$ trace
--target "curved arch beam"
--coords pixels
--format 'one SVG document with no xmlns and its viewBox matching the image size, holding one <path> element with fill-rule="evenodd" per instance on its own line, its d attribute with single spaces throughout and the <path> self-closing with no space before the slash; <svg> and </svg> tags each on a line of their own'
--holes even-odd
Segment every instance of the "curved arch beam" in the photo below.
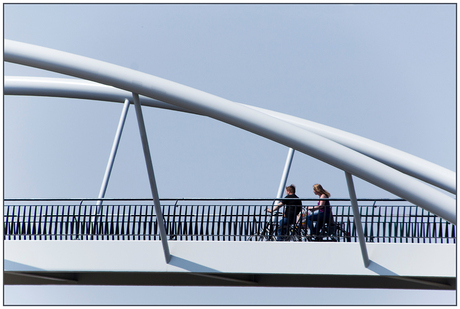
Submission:
<svg viewBox="0 0 460 309">
<path fill-rule="evenodd" d="M 448 169 L 418 157 L 397 149 L 375 141 L 344 131 L 328 126 L 304 119 L 274 111 L 267 110 L 256 107 L 251 107 L 264 112 L 272 116 L 286 121 L 336 142 L 361 153 L 411 176 L 419 179 L 438 187 L 451 193 L 456 195 L 456 173 Z"/>
<path fill-rule="evenodd" d="M 403 198 L 455 224 L 456 220 L 456 204 L 454 199 L 425 184 L 411 177 L 344 146 L 294 125 L 240 104 L 182 85 L 144 73 L 93 59 L 51 49 L 5 39 L 4 46 L 4 60 L 6 61 L 43 69 L 89 80 L 108 85 L 159 100 L 199 114 L 205 115 L 275 141 L 304 153 L 345 171 Z"/>
<path fill-rule="evenodd" d="M 85 80 L 78 79 L 62 78 L 33 77 L 23 76 L 4 76 L 4 95 L 44 96 L 49 97 L 54 97 L 82 99 L 123 103 L 126 98 L 131 98 L 133 93 L 102 84 Z M 146 106 L 191 113 L 188 110 L 144 96 L 140 96 L 140 101 L 141 105 Z"/>
<path fill-rule="evenodd" d="M 454 172 L 428 161 L 394 148 L 354 134 L 297 117 L 253 106 L 244 105 L 300 127 L 329 139 L 350 148 L 409 175 L 445 190 L 456 195 L 456 177 Z M 131 96 L 129 92 L 109 86 L 84 80 L 72 79 L 31 77 L 6 76 L 4 80 L 4 95 L 28 95 L 75 98 L 117 102 L 123 102 L 125 98 Z M 189 111 L 179 107 L 146 97 L 141 97 L 141 105 L 185 112 Z"/>
</svg>

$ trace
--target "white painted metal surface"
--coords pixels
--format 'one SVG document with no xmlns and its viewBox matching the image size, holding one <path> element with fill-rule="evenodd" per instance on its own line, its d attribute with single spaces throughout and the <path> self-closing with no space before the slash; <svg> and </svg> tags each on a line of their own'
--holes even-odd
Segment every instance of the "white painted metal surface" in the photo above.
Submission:
<svg viewBox="0 0 460 309">
<path fill-rule="evenodd" d="M 366 267 L 368 267 L 370 262 L 369 259 L 366 245 L 363 231 L 362 226 L 357 200 L 353 182 L 352 175 L 346 172 L 345 173 L 349 193 L 350 197 L 350 201 L 352 206 L 353 212 L 354 221 L 356 226 L 357 233 L 362 254 L 364 265 Z"/>
<path fill-rule="evenodd" d="M 92 59 L 28 44 L 5 40 L 4 49 L 4 60 L 52 71 L 101 83 L 136 93 L 165 102 L 192 112 L 208 116 L 241 128 L 297 150 L 323 161 L 393 193 L 453 223 L 456 223 L 456 203 L 454 199 L 420 182 L 373 159 L 335 142 L 292 124 L 247 106 L 229 101 L 207 93 L 150 75 Z"/>
<path fill-rule="evenodd" d="M 397 149 L 357 135 L 308 120 L 285 114 L 257 107 L 241 104 L 248 107 L 285 121 L 327 138 L 394 168 L 402 172 L 452 193 L 456 195 L 456 173 L 443 167 Z M 9 95 L 24 95 L 47 96 L 66 97 L 117 102 L 122 102 L 124 98 L 130 94 L 129 92 L 109 86 L 84 80 L 31 77 L 6 76 L 4 83 L 4 94 Z M 189 111 L 164 102 L 140 96 L 141 105 L 174 110 L 185 112 Z"/>
<path fill-rule="evenodd" d="M 454 278 L 456 274 L 456 244 L 435 244 L 369 243 L 368 247 L 370 262 L 367 268 L 363 267 L 358 243 L 298 242 L 217 242 L 209 241 L 169 242 L 172 256 L 169 264 L 164 263 L 161 241 L 80 241 L 76 240 L 42 241 L 8 241 L 4 241 L 4 270 L 8 272 L 21 271 L 45 271 L 49 272 L 66 271 L 88 272 L 92 271 L 115 272 L 171 272 L 224 273 L 299 274 L 389 276 L 434 277 L 447 277 Z"/>
<path fill-rule="evenodd" d="M 282 198 L 286 185 L 287 180 L 295 151 L 291 148 L 289 148 L 288 153 L 280 182 L 280 183 L 276 197 L 278 198 Z M 275 201 L 274 205 L 275 204 L 279 203 L 279 201 Z"/>
<path fill-rule="evenodd" d="M 150 186 L 154 204 L 157 222 L 159 229 L 161 241 L 163 248 L 164 256 L 167 264 L 169 263 L 171 258 L 164 222 L 163 215 L 161 209 L 160 200 L 156 183 L 156 178 L 155 180 L 153 165 L 150 153 L 150 150 L 147 136 L 142 112 L 142 108 L 139 101 L 139 96 L 133 92 L 133 99 L 141 138 L 147 171 L 148 173 Z"/>
<path fill-rule="evenodd" d="M 380 162 L 404 173 L 438 187 L 451 193 L 456 195 L 456 173 L 441 166 L 394 148 L 366 138 L 341 130 L 311 121 L 293 116 L 281 113 L 247 105 L 249 107 L 265 113 L 274 117 L 278 118 L 322 136 L 363 154 Z"/>
<path fill-rule="evenodd" d="M 115 136 L 111 151 L 103 179 L 98 197 L 99 198 L 104 198 L 107 188 L 111 173 L 113 168 L 114 162 L 116 155 L 123 130 L 129 108 L 130 102 L 127 98 L 125 100 L 123 108 Z M 97 213 L 101 212 L 102 201 L 98 199 L 97 203 L 98 207 Z"/>
</svg>

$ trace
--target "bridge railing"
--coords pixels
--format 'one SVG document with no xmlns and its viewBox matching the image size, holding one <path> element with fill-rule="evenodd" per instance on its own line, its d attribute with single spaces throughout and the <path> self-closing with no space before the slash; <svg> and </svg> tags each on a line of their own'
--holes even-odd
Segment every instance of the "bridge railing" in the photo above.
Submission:
<svg viewBox="0 0 460 309">
<path fill-rule="evenodd" d="M 49 199 L 4 199 L 4 240 L 160 240 L 160 235 L 152 200 L 142 199 L 103 199 L 103 206 L 96 205 L 97 200 L 81 199 L 53 200 Z M 161 205 L 168 239 L 172 241 L 258 241 L 275 240 L 282 213 L 272 215 L 265 210 L 273 205 L 274 200 L 268 199 L 163 199 Z M 358 203 L 366 242 L 419 243 L 456 243 L 455 226 L 419 207 L 412 205 L 401 199 L 359 199 Z M 286 240 L 297 241 L 358 241 L 352 210 L 348 199 L 330 199 L 334 220 L 321 229 L 310 231 L 304 226 L 291 225 L 280 236 Z M 318 199 L 302 199 L 304 207 L 316 205 Z"/>
</svg>

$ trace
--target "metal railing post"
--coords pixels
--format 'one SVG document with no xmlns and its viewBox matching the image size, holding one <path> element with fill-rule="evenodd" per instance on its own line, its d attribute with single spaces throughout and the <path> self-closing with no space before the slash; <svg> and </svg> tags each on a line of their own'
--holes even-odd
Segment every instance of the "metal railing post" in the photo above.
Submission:
<svg viewBox="0 0 460 309">
<path fill-rule="evenodd" d="M 354 220 L 357 231 L 359 241 L 363 258 L 363 261 L 366 268 L 369 266 L 370 262 L 368 255 L 363 232 L 360 215 L 355 192 L 352 176 L 349 172 L 345 172 L 348 187 L 350 198 L 351 205 L 352 205 Z"/>
<path fill-rule="evenodd" d="M 160 235 L 163 247 L 166 263 L 169 263 L 171 259 L 164 223 L 163 217 L 160 205 L 160 201 L 154 174 L 153 166 L 151 158 L 145 126 L 143 118 L 141 106 L 138 94 L 133 93 L 133 96 L 136 113 L 140 132 L 146 165 L 150 183 L 151 190 L 153 197 L 154 204 L 157 220 L 158 226 L 160 231 Z"/>
<path fill-rule="evenodd" d="M 99 199 L 104 198 L 113 166 L 115 158 L 118 148 L 124 126 L 129 108 L 130 102 L 128 99 L 125 99 L 123 108 L 116 133 L 107 165 L 104 177 L 101 186 L 100 191 L 98 197 Z M 101 213 L 102 200 L 97 200 L 97 214 Z"/>
</svg>

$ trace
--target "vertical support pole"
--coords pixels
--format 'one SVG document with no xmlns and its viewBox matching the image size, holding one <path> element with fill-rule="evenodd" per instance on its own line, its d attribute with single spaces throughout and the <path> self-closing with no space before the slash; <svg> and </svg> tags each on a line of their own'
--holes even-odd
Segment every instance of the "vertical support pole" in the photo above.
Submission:
<svg viewBox="0 0 460 309">
<path fill-rule="evenodd" d="M 279 187 L 276 198 L 282 198 L 282 197 L 287 180 L 290 170 L 294 154 L 294 149 L 290 148 L 289 149 L 283 173 L 281 179 Z M 276 200 L 275 203 L 278 203 Z"/>
<path fill-rule="evenodd" d="M 100 191 L 98 197 L 100 199 L 104 198 L 113 166 L 115 158 L 118 148 L 124 126 L 129 108 L 130 102 L 128 99 L 125 99 L 123 109 L 120 118 L 117 130 L 115 136 L 105 173 L 101 186 Z M 97 209 L 97 214 L 101 213 L 102 207 L 102 200 L 98 200 L 97 203 L 98 208 Z"/>
<path fill-rule="evenodd" d="M 162 212 L 160 206 L 160 201 L 156 183 L 154 173 L 153 166 L 150 153 L 145 126 L 138 94 L 133 93 L 133 97 L 141 138 L 143 147 L 145 160 L 150 183 L 151 190 L 153 197 L 154 205 L 162 243 L 165 257 L 166 263 L 169 263 L 171 259 L 164 223 Z"/>
<path fill-rule="evenodd" d="M 359 212 L 353 180 L 351 173 L 345 172 L 349 193 L 353 211 L 354 221 L 357 229 L 358 237 L 361 249 L 364 264 L 366 268 L 369 266 L 370 262 L 368 255 L 363 232 L 362 225 Z"/>
</svg>

